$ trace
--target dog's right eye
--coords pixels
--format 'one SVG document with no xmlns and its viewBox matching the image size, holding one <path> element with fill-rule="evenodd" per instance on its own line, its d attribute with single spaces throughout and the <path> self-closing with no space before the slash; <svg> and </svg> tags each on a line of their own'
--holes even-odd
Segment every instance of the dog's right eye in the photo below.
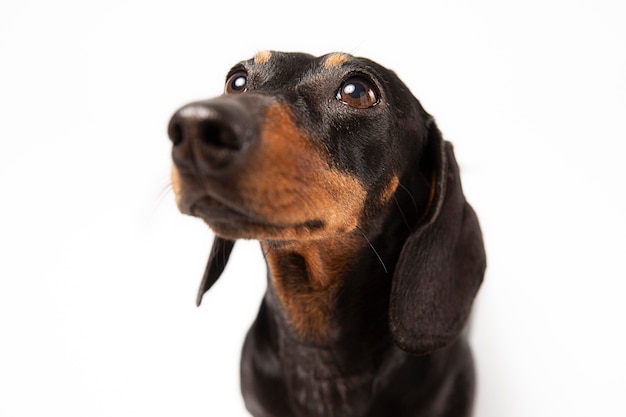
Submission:
<svg viewBox="0 0 626 417">
<path fill-rule="evenodd" d="M 364 109 L 372 107 L 378 104 L 379 98 L 374 88 L 369 81 L 360 77 L 353 77 L 344 82 L 337 93 L 336 98 L 348 106 L 359 109 Z"/>
<path fill-rule="evenodd" d="M 248 78 L 246 72 L 242 71 L 238 71 L 230 76 L 226 83 L 225 90 L 225 94 L 239 94 L 247 91 L 248 83 Z"/>
</svg>

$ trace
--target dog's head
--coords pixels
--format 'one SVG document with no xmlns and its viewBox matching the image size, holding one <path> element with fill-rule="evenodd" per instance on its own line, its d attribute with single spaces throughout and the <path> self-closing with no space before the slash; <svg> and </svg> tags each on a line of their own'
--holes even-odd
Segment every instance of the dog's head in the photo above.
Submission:
<svg viewBox="0 0 626 417">
<path fill-rule="evenodd" d="M 318 57 L 297 53 L 264 52 L 231 68 L 226 78 L 225 93 L 219 97 L 186 105 L 175 113 L 169 124 L 169 135 L 173 144 L 172 182 L 180 211 L 205 220 L 217 235 L 197 301 L 221 275 L 236 238 L 255 239 L 268 242 L 318 241 L 356 233 L 365 234 L 379 226 L 393 204 L 397 204 L 396 193 L 409 194 L 418 215 L 410 237 L 406 241 L 394 273 L 390 303 L 390 323 L 396 342 L 407 351 L 426 352 L 445 345 L 461 331 L 483 274 L 484 256 L 478 224 L 462 193 L 457 168 L 450 145 L 444 142 L 433 120 L 394 73 L 369 60 L 338 53 Z"/>
</svg>

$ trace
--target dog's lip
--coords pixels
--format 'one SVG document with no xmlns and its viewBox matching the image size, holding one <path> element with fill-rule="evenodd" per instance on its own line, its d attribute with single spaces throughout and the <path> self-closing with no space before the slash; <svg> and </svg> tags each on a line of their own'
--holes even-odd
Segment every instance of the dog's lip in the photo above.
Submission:
<svg viewBox="0 0 626 417">
<path fill-rule="evenodd" d="M 256 221 L 263 223 L 261 219 L 250 213 L 246 213 L 239 209 L 212 196 L 207 194 L 197 198 L 189 205 L 189 214 L 203 219 L 208 222 L 215 221 L 228 221 L 239 220 Z"/>
<path fill-rule="evenodd" d="M 186 213 L 204 220 L 209 226 L 214 225 L 214 226 L 228 224 L 233 225 L 237 224 L 244 229 L 248 227 L 261 227 L 265 229 L 277 231 L 295 228 L 304 228 L 311 231 L 323 228 L 325 223 L 320 219 L 308 220 L 301 223 L 293 224 L 279 224 L 269 221 L 263 217 L 246 211 L 228 202 L 223 201 L 211 195 L 207 194 L 196 198 L 187 206 Z"/>
</svg>

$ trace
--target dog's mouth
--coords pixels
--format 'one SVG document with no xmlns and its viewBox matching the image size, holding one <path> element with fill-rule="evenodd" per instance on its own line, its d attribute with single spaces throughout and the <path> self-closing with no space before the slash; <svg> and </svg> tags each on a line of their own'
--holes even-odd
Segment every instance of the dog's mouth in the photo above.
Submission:
<svg viewBox="0 0 626 417">
<path fill-rule="evenodd" d="M 190 215 L 201 218 L 208 223 L 217 222 L 228 221 L 247 220 L 256 217 L 241 211 L 234 207 L 232 207 L 209 195 L 206 195 L 198 198 L 190 204 L 186 210 Z"/>
<path fill-rule="evenodd" d="M 223 237 L 233 239 L 284 240 L 293 240 L 296 236 L 311 235 L 324 228 L 325 222 L 319 218 L 295 223 L 287 223 L 272 221 L 263 216 L 246 210 L 231 203 L 223 201 L 210 195 L 203 195 L 192 202 L 182 211 L 204 220 L 215 233 Z"/>
</svg>

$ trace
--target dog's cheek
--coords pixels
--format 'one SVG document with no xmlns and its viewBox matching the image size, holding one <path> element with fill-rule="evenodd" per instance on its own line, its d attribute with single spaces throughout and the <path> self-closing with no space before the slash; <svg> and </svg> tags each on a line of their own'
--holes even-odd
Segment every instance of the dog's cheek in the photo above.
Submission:
<svg viewBox="0 0 626 417">
<path fill-rule="evenodd" d="M 325 213 L 325 222 L 329 231 L 343 233 L 348 233 L 360 226 L 359 221 L 363 213 L 367 193 L 359 180 L 352 176 L 335 170 L 329 170 L 320 177 L 314 180 L 319 198 L 318 212 Z"/>
</svg>

